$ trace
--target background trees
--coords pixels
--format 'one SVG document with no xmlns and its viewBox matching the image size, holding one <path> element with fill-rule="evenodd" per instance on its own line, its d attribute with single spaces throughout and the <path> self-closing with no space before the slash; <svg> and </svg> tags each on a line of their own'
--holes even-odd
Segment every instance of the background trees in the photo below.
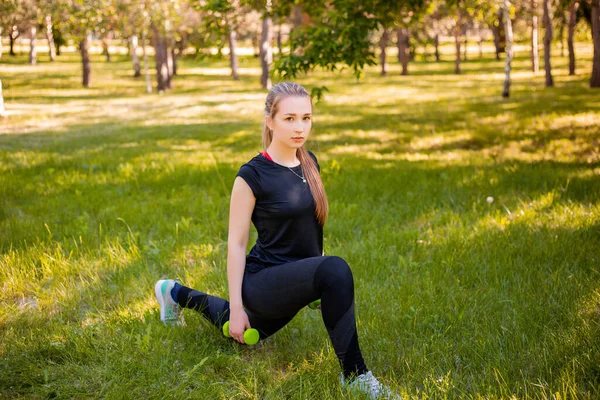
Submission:
<svg viewBox="0 0 600 400">
<path fill-rule="evenodd" d="M 477 40 L 481 58 L 485 42 L 493 39 L 498 60 L 505 53 L 511 34 L 507 29 L 512 28 L 515 42 L 530 41 L 531 68 L 534 73 L 539 70 L 539 35 L 544 34 L 544 65 L 546 86 L 553 86 L 551 47 L 567 33 L 567 45 L 569 57 L 569 74 L 575 74 L 576 58 L 574 42 L 579 21 L 588 21 L 595 52 L 589 86 L 600 86 L 600 41 L 597 0 L 515 0 L 510 3 L 510 22 L 505 17 L 506 3 L 502 0 L 367 0 L 307 1 L 279 0 L 40 0 L 3 0 L 0 4 L 0 32 L 10 47 L 9 54 L 15 54 L 14 43 L 28 44 L 29 62 L 34 65 L 39 57 L 38 42 L 48 48 L 48 60 L 55 59 L 65 38 L 75 44 L 81 54 L 83 87 L 91 86 L 90 40 L 100 41 L 107 61 L 111 58 L 110 45 L 125 46 L 131 54 L 134 78 L 142 76 L 141 59 L 148 43 L 152 44 L 156 85 L 159 92 L 173 88 L 173 77 L 177 75 L 177 59 L 193 46 L 197 53 L 210 53 L 210 48 L 216 48 L 219 55 L 227 47 L 232 79 L 239 80 L 238 39 L 245 46 L 252 43 L 261 62 L 261 86 L 268 89 L 273 73 L 286 80 L 319 68 L 332 71 L 348 68 L 359 78 L 365 66 L 380 63 L 383 76 L 391 60 L 386 53 L 395 45 L 402 75 L 409 75 L 409 62 L 417 57 L 438 61 L 442 59 L 440 43 L 453 41 L 455 73 L 461 73 L 461 63 L 468 59 L 469 37 Z M 539 16 L 544 16 L 541 34 Z M 4 50 L 0 42 L 0 58 Z"/>
</svg>

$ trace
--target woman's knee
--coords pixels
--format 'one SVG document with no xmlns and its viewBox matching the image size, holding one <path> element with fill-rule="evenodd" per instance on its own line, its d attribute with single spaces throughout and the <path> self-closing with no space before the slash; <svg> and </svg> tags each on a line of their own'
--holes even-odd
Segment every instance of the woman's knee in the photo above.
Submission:
<svg viewBox="0 0 600 400">
<path fill-rule="evenodd" d="M 353 289 L 353 278 L 351 269 L 347 262 L 339 256 L 326 256 L 326 258 L 319 266 L 316 271 L 315 280 L 318 286 L 322 288 L 332 287 L 332 286 L 349 288 Z"/>
</svg>

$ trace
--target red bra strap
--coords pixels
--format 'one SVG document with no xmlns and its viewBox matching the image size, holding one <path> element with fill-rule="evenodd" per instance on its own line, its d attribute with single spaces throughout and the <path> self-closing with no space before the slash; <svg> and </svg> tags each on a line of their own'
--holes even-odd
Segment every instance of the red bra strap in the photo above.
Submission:
<svg viewBox="0 0 600 400">
<path fill-rule="evenodd" d="M 268 159 L 268 160 L 273 161 L 270 155 L 265 151 L 260 153 L 261 154 Z"/>
</svg>

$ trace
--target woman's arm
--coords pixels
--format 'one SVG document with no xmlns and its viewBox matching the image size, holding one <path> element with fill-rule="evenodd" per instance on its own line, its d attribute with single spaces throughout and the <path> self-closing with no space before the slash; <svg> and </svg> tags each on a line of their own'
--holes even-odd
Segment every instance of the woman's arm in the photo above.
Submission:
<svg viewBox="0 0 600 400">
<path fill-rule="evenodd" d="M 255 204 L 256 200 L 252 191 L 242 177 L 236 177 L 233 187 L 230 204 L 230 210 L 228 240 L 227 272 L 228 276 L 230 309 L 230 333 L 233 338 L 243 343 L 243 333 L 245 329 L 250 327 L 245 313 L 243 309 L 241 290 L 246 258 L 246 250 L 248 245 L 251 217 Z"/>
</svg>

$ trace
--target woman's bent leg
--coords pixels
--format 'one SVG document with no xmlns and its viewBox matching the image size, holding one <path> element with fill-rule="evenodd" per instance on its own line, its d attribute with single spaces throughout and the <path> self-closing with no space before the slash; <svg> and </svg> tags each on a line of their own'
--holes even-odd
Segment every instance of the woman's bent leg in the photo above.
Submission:
<svg viewBox="0 0 600 400">
<path fill-rule="evenodd" d="M 322 256 L 309 258 L 264 269 L 256 273 L 245 276 L 242 288 L 243 301 L 249 311 L 272 318 L 277 318 L 293 314 L 314 300 L 321 299 L 322 316 L 337 356 L 347 379 L 352 375 L 359 375 L 368 371 L 366 367 L 359 348 L 354 311 L 354 287 L 352 273 L 347 263 L 338 256 Z"/>
<path fill-rule="evenodd" d="M 357 376 L 368 371 L 360 350 L 356 325 L 354 303 L 354 287 L 352 273 L 347 263 L 339 257 L 330 257 L 317 268 L 315 275 L 315 283 L 321 294 L 321 301 L 322 317 L 330 337 L 333 346 L 344 372 L 344 376 L 348 378 L 353 375 Z"/>
</svg>

